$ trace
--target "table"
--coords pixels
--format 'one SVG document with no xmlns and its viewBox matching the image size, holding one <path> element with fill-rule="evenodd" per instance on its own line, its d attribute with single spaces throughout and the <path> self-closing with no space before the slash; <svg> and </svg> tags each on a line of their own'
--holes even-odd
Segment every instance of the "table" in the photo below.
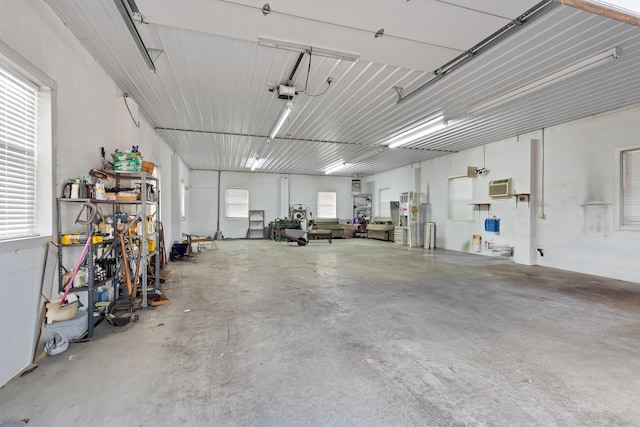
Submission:
<svg viewBox="0 0 640 427">
<path fill-rule="evenodd" d="M 317 229 L 309 231 L 308 232 L 309 240 L 325 239 L 329 239 L 329 243 L 332 243 L 332 239 L 331 230 L 328 230 Z"/>
</svg>

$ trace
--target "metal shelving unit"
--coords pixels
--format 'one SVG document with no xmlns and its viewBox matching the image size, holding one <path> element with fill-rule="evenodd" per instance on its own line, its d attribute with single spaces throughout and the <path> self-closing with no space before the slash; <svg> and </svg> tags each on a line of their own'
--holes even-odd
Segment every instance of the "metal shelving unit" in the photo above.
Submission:
<svg viewBox="0 0 640 427">
<path fill-rule="evenodd" d="M 140 256 L 139 273 L 141 289 L 141 300 L 133 304 L 138 292 L 135 288 L 130 296 L 132 308 L 147 306 L 147 291 L 148 283 L 147 272 L 151 262 L 155 264 L 155 272 L 159 271 L 159 197 L 151 189 L 150 181 L 157 184 L 158 179 L 143 172 L 135 173 L 119 173 L 115 172 L 116 186 L 120 187 L 121 181 L 126 180 L 140 185 L 140 200 L 102 200 L 86 198 L 79 199 L 57 198 L 57 238 L 60 250 L 58 251 L 59 291 L 62 292 L 67 284 L 64 280 L 65 265 L 75 266 L 81 249 L 85 243 L 63 244 L 63 236 L 70 234 L 80 233 L 93 241 L 88 246 L 86 255 L 83 261 L 87 270 L 87 284 L 82 287 L 72 287 L 71 292 L 86 293 L 86 309 L 89 313 L 86 339 L 93 339 L 96 314 L 97 290 L 103 286 L 108 286 L 111 294 L 107 310 L 111 310 L 118 301 L 120 289 L 123 284 L 121 278 L 124 273 L 123 257 L 127 255 L 130 266 L 135 265 L 136 257 Z M 105 217 L 110 215 L 113 220 L 113 239 L 98 238 L 93 242 L 94 235 L 98 236 L 98 228 L 94 222 L 90 221 L 85 225 L 75 225 L 72 221 L 73 217 L 79 219 L 84 209 L 86 213 L 83 219 L 88 221 L 91 209 L 97 209 Z M 96 260 L 114 260 L 113 274 L 103 279 L 96 279 Z M 124 256 L 120 245 L 120 237 L 134 226 L 140 231 L 136 234 L 127 234 L 127 243 Z M 128 220 L 118 230 L 117 215 L 126 215 Z M 153 239 L 156 243 L 153 251 L 149 251 L 149 239 Z M 154 288 L 159 288 L 159 274 L 155 273 Z M 137 242 L 137 254 L 129 242 Z M 152 219 L 148 221 L 150 214 Z"/>
<path fill-rule="evenodd" d="M 115 201 L 122 206 L 128 206 L 134 210 L 131 214 L 135 216 L 143 225 L 140 233 L 133 237 L 138 239 L 138 246 L 141 258 L 141 298 L 140 307 L 147 307 L 148 280 L 147 275 L 149 266 L 153 259 L 155 275 L 154 273 L 154 289 L 159 289 L 159 257 L 160 242 L 159 211 L 158 178 L 152 176 L 144 172 L 115 172 L 116 187 L 119 187 L 121 182 L 124 180 L 134 184 L 139 184 L 141 197 L 138 201 Z M 152 239 L 155 243 L 153 252 L 149 250 L 149 239 Z M 151 191 L 155 183 L 156 192 Z"/>
<path fill-rule="evenodd" d="M 264 210 L 249 210 L 249 227 L 247 235 L 247 238 L 252 239 L 263 239 L 264 237 L 265 217 Z"/>
<path fill-rule="evenodd" d="M 359 194 L 357 195 L 353 195 L 353 218 L 359 221 L 363 219 L 367 223 L 371 222 L 372 206 L 372 194 Z"/>
</svg>

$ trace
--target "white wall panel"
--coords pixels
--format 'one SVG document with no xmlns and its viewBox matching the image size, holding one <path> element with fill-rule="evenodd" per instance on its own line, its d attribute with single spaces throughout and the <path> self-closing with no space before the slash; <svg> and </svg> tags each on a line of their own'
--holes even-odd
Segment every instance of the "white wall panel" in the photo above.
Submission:
<svg viewBox="0 0 640 427">
<path fill-rule="evenodd" d="M 141 126 L 138 131 L 139 138 L 138 143 L 145 160 L 152 162 L 156 165 L 155 175 L 159 178 L 160 204 L 160 219 L 164 227 L 165 243 L 167 245 L 171 244 L 172 228 L 171 214 L 172 207 L 176 200 L 172 196 L 171 188 L 172 186 L 172 171 L 171 164 L 173 155 L 172 151 L 144 117 L 139 118 Z"/>
<path fill-rule="evenodd" d="M 640 105 L 584 119 L 547 129 L 544 136 L 545 169 L 544 207 L 545 219 L 537 219 L 537 246 L 543 249 L 544 257 L 538 255 L 537 263 L 541 265 L 640 282 L 640 269 L 637 262 L 637 249 L 640 242 L 640 232 L 618 230 L 615 218 L 617 212 L 616 153 L 619 148 L 640 143 L 640 124 L 637 119 L 640 112 Z M 539 193 L 536 201 L 539 205 L 541 201 Z"/>
<path fill-rule="evenodd" d="M 190 180 L 190 171 L 182 160 L 176 154 L 172 158 L 172 175 L 173 179 L 171 180 L 172 188 L 172 216 L 171 214 L 172 223 L 171 240 L 167 240 L 167 246 L 170 247 L 170 242 L 182 242 L 182 233 L 192 233 L 190 222 L 190 212 L 192 196 L 189 189 L 191 185 Z M 183 181 L 187 189 L 185 195 L 186 215 L 183 219 L 180 212 L 181 204 L 180 188 Z"/>
<path fill-rule="evenodd" d="M 353 212 L 353 200 L 351 194 L 351 178 L 347 177 L 324 176 L 291 175 L 291 204 L 302 203 L 308 205 L 309 210 L 314 213 L 315 219 L 317 210 L 317 193 L 323 191 L 335 191 L 337 195 L 336 205 L 338 218 L 342 224 L 352 220 Z"/>
<path fill-rule="evenodd" d="M 274 219 L 284 217 L 281 210 L 282 175 L 274 174 L 243 172 L 221 172 L 220 187 L 222 191 L 221 198 L 221 209 L 220 228 L 225 238 L 245 238 L 248 230 L 248 220 L 229 220 L 224 218 L 224 188 L 249 188 L 250 209 L 265 211 L 265 226 Z M 338 196 L 337 205 L 338 215 L 342 222 L 346 222 L 352 219 L 351 178 L 345 177 L 292 175 L 286 176 L 288 184 L 287 191 L 291 195 L 288 204 L 299 203 L 308 205 L 309 211 L 315 213 L 317 204 L 316 197 L 318 191 L 336 191 Z M 190 191 L 190 212 L 188 216 L 193 227 L 207 227 L 203 222 L 203 211 L 210 211 L 214 208 L 211 199 L 214 192 L 211 186 L 212 174 L 218 174 L 214 171 L 191 171 L 191 188 L 202 194 L 206 193 L 208 197 L 194 197 L 193 191 Z M 207 214 L 206 222 L 215 225 L 217 212 L 211 212 L 211 220 Z M 194 228 L 193 232 L 200 232 Z"/>
<path fill-rule="evenodd" d="M 57 167 L 55 174 L 55 197 L 60 196 L 63 184 L 68 178 L 87 176 L 90 169 L 102 166 L 99 147 L 104 147 L 108 156 L 115 148 L 126 149 L 117 145 L 116 130 L 116 98 L 122 94 L 110 78 L 45 2 L 28 1 L 12 2 L 2 0 L 0 4 L 0 39 L 12 50 L 56 82 L 53 131 L 58 148 L 54 154 Z M 39 311 L 38 302 L 44 255 L 44 245 L 48 237 L 18 242 L 0 243 L 0 293 L 4 296 L 0 304 L 0 340 L 0 386 L 31 362 L 37 318 Z M 140 137 L 142 150 L 147 143 L 147 153 L 158 162 L 166 160 L 167 149 L 148 124 L 142 124 L 146 136 Z"/>
<path fill-rule="evenodd" d="M 115 145 L 115 112 L 114 101 L 116 89 L 113 83 L 44 2 L 3 2 L 0 6 L 0 39 L 21 56 L 50 77 L 57 83 L 57 102 L 55 111 L 57 118 L 54 123 L 54 137 L 58 142 L 56 179 L 58 183 L 55 196 L 59 196 L 62 186 L 61 182 L 70 177 L 85 176 L 91 168 L 100 166 L 99 146 L 103 146 L 110 151 Z M 39 309 L 38 302 L 46 238 L 11 243 L 7 242 L 0 244 L 0 293 L 4 296 L 0 312 L 3 344 L 0 348 L 0 384 L 3 384 L 31 362 L 34 336 Z"/>
<path fill-rule="evenodd" d="M 190 232 L 194 234 L 208 236 L 213 236 L 217 230 L 218 202 L 218 171 L 190 171 L 190 178 L 191 184 L 189 192 L 189 210 L 188 214 L 191 228 Z"/>
<path fill-rule="evenodd" d="M 616 153 L 619 148 L 640 143 L 640 124 L 637 120 L 640 105 L 576 121 L 546 129 L 544 133 L 544 204 L 541 190 L 542 180 L 541 131 L 521 136 L 520 143 L 514 138 L 486 145 L 486 166 L 490 173 L 475 180 L 475 201 L 492 203 L 488 213 L 501 219 L 499 235 L 485 232 L 483 223 L 487 210 L 475 211 L 473 223 L 447 220 L 447 177 L 461 176 L 468 166 L 483 166 L 483 149 L 477 148 L 423 162 L 422 186 L 428 190 L 432 221 L 436 222 L 438 247 L 472 253 L 472 236 L 476 233 L 497 244 L 513 245 L 515 253 L 528 254 L 521 262 L 640 282 L 640 269 L 637 265 L 637 248 L 640 241 L 640 232 L 623 231 L 616 228 Z M 516 203 L 515 198 L 489 199 L 487 195 L 488 180 L 514 177 L 514 191 L 519 192 L 532 192 L 530 206 L 525 202 Z M 375 176 L 377 187 L 391 186 L 397 189 L 407 171 L 401 168 Z M 537 252 L 536 248 L 542 248 L 544 257 Z M 544 219 L 537 217 L 544 209 Z"/>
</svg>

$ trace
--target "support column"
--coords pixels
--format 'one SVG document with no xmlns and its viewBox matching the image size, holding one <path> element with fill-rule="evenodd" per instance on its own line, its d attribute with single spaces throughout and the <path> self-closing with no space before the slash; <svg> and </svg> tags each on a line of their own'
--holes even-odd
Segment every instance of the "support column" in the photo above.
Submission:
<svg viewBox="0 0 640 427">
<path fill-rule="evenodd" d="M 534 165 L 536 140 L 526 140 L 524 141 L 518 141 L 516 147 L 516 158 L 514 184 L 514 193 L 519 194 L 515 198 L 516 209 L 515 218 L 514 262 L 518 264 L 529 265 L 535 265 L 536 261 L 535 250 L 535 228 L 536 224 L 535 217 L 535 199 L 533 195 L 535 191 L 535 169 Z"/>
<path fill-rule="evenodd" d="M 280 199 L 279 218 L 283 218 L 288 217 L 289 213 L 289 176 L 280 176 Z"/>
</svg>

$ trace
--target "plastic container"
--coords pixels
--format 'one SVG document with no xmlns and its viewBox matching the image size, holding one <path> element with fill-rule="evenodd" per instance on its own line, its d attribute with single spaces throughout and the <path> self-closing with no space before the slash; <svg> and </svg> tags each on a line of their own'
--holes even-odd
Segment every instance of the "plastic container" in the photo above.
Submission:
<svg viewBox="0 0 640 427">
<path fill-rule="evenodd" d="M 72 184 L 72 182 L 70 181 L 66 182 L 63 189 L 63 198 L 71 198 Z"/>
<path fill-rule="evenodd" d="M 78 288 L 88 286 L 89 277 L 88 272 L 88 268 L 86 267 L 81 267 L 78 271 L 74 279 L 73 287 Z"/>
<path fill-rule="evenodd" d="M 80 183 L 79 185 L 79 180 L 75 180 L 77 181 L 71 184 L 71 191 L 70 198 L 73 199 L 78 199 L 79 197 L 79 189 Z"/>
<path fill-rule="evenodd" d="M 149 238 L 148 240 L 147 238 L 148 244 L 148 249 L 149 253 L 151 253 L 155 252 L 156 248 L 155 240 Z"/>
<path fill-rule="evenodd" d="M 61 305 L 62 292 L 60 293 L 59 298 L 49 301 L 46 305 L 47 312 L 46 313 L 47 324 L 51 324 L 55 322 L 64 321 L 74 318 L 79 310 L 79 302 L 78 297 L 72 293 L 67 294 L 67 304 Z"/>
<path fill-rule="evenodd" d="M 44 340 L 47 341 L 53 337 L 54 333 L 57 333 L 64 337 L 71 340 L 79 338 L 87 331 L 88 325 L 88 318 L 87 320 L 88 312 L 85 310 L 78 310 L 76 314 L 72 319 L 57 322 L 45 325 Z"/>
</svg>

